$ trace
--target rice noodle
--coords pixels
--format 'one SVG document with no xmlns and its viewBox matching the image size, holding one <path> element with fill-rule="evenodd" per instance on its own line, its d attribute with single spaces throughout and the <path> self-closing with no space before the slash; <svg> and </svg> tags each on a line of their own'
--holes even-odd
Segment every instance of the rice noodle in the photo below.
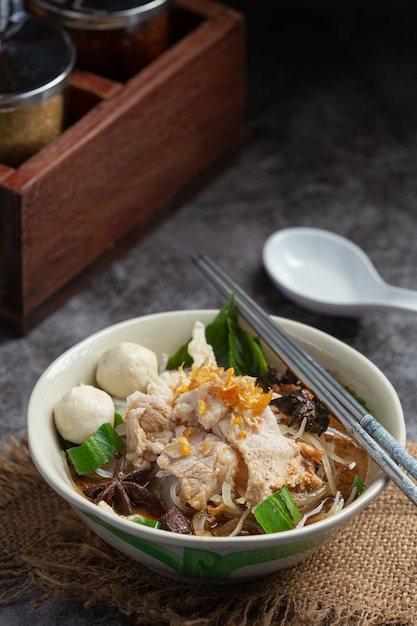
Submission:
<svg viewBox="0 0 417 626">
<path fill-rule="evenodd" d="M 335 495 L 337 490 L 336 489 L 333 473 L 329 458 L 327 455 L 323 455 L 322 462 L 324 470 L 325 471 L 328 482 L 329 489 L 333 495 Z"/>
<path fill-rule="evenodd" d="M 290 427 L 284 423 L 279 423 L 278 421 L 278 425 L 282 434 L 285 436 L 288 436 L 292 438 L 296 439 L 299 432 L 299 428 L 298 430 L 291 427 Z"/>
<path fill-rule="evenodd" d="M 114 473 L 116 466 L 116 459 L 114 458 L 107 463 L 101 467 L 96 469 L 95 472 L 98 476 L 105 478 L 111 478 L 114 474 Z"/>
<path fill-rule="evenodd" d="M 327 444 L 330 443 L 326 440 L 330 439 L 332 440 L 336 439 L 340 439 L 351 442 L 352 440 L 348 434 L 343 433 L 338 430 L 329 427 L 326 431 L 324 435 Z M 329 451 L 329 456 L 331 456 L 333 460 L 341 465 L 348 466 L 353 462 L 349 459 L 345 459 L 337 455 L 333 451 Z"/>
<path fill-rule="evenodd" d="M 329 517 L 333 515 L 342 509 L 344 505 L 344 500 L 339 490 L 338 492 L 337 490 L 334 500 L 332 507 L 331 507 L 326 516 L 327 517 Z"/>
<path fill-rule="evenodd" d="M 103 467 L 95 469 L 95 472 L 97 475 L 103 478 L 110 478 L 112 477 L 114 472 Z"/>
<path fill-rule="evenodd" d="M 296 437 L 297 439 L 301 439 L 306 427 L 307 421 L 307 417 L 304 417 L 302 421 L 299 429 L 296 433 Z"/>
<path fill-rule="evenodd" d="M 186 510 L 186 504 L 180 496 L 179 494 L 180 490 L 180 484 L 177 478 L 173 477 L 174 479 L 171 484 L 169 489 L 169 493 L 172 503 L 176 506 L 181 510 Z"/>
<path fill-rule="evenodd" d="M 300 428 L 296 430 L 283 424 L 279 424 L 281 432 L 286 435 L 310 444 L 316 448 L 319 448 L 323 453 L 322 464 L 326 477 L 328 485 L 328 492 L 335 497 L 337 490 L 335 480 L 335 471 L 333 465 L 334 462 L 350 468 L 352 467 L 352 463 L 351 459 L 345 459 L 334 452 L 334 446 L 332 439 L 340 438 L 346 441 L 351 441 L 349 435 L 343 433 L 336 429 L 328 427 L 324 435 L 320 436 L 305 431 L 307 419 L 303 418 Z M 312 500 L 314 500 L 315 494 L 312 494 Z"/>
<path fill-rule="evenodd" d="M 208 513 L 198 512 L 192 518 L 191 522 L 193 529 L 195 535 L 199 536 L 203 536 L 209 534 L 205 529 L 205 525 L 208 518 Z"/>
<path fill-rule="evenodd" d="M 250 511 L 250 509 L 246 509 L 242 514 L 235 528 L 230 534 L 229 536 L 235 536 L 239 534 L 242 528 L 244 522 Z"/>
<path fill-rule="evenodd" d="M 352 461 L 348 459 L 344 459 L 333 452 L 329 452 L 329 456 L 331 457 L 333 461 L 341 465 L 346 466 L 348 467 L 352 465 Z M 355 465 L 354 463 L 353 466 Z"/>
<path fill-rule="evenodd" d="M 319 513 L 323 508 L 326 501 L 327 500 L 322 500 L 317 507 L 310 511 L 304 514 L 302 518 L 295 528 L 300 528 L 304 526 L 308 518 Z"/>
<path fill-rule="evenodd" d="M 331 450 L 329 450 L 329 446 L 324 438 L 310 433 L 304 433 L 302 440 L 307 442 L 314 446 L 315 448 L 319 448 L 323 453 L 322 461 L 322 465 L 325 472 L 328 483 L 329 490 L 332 495 L 335 495 L 337 490 L 334 478 L 334 470 L 331 464 Z"/>
<path fill-rule="evenodd" d="M 324 484 L 316 490 L 312 492 L 303 492 L 299 494 L 297 493 L 293 494 L 293 498 L 297 506 L 301 511 L 307 508 L 314 507 L 317 502 L 324 501 L 327 495 L 331 495 L 328 491 L 328 485 Z"/>
<path fill-rule="evenodd" d="M 240 514 L 241 508 L 236 505 L 233 500 L 232 493 L 232 487 L 231 483 L 227 482 L 223 482 L 222 487 L 222 496 L 223 500 L 226 505 L 228 514 Z"/>
<path fill-rule="evenodd" d="M 186 504 L 181 497 L 179 493 L 180 485 L 178 478 L 162 470 L 156 472 L 155 476 L 158 480 L 158 488 L 159 496 L 163 504 L 168 508 L 175 506 L 184 512 L 186 509 Z"/>
<path fill-rule="evenodd" d="M 352 440 L 348 433 L 345 433 L 333 427 L 329 426 L 325 432 L 325 436 L 328 437 L 338 438 L 347 441 L 351 442 Z"/>
<path fill-rule="evenodd" d="M 355 485 L 352 489 L 348 499 L 346 500 L 345 505 L 346 506 L 350 504 L 355 499 L 357 492 L 357 488 Z"/>
</svg>

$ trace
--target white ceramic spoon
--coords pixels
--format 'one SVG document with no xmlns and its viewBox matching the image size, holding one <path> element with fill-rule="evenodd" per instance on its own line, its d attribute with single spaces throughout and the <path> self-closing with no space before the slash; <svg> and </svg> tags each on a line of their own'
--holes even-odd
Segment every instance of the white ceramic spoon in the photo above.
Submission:
<svg viewBox="0 0 417 626">
<path fill-rule="evenodd" d="M 265 268 L 273 283 L 292 300 L 303 307 L 318 312 L 336 315 L 353 316 L 368 310 L 384 309 L 417 311 L 417 291 L 388 285 L 381 277 L 368 257 L 356 244 L 334 233 L 317 228 L 295 227 L 277 231 L 268 238 L 263 247 L 263 260 Z"/>
</svg>

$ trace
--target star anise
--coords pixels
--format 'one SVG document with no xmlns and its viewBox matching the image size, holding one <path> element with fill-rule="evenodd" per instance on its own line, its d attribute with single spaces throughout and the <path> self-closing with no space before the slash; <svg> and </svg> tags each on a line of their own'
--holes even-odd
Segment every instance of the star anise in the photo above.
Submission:
<svg viewBox="0 0 417 626">
<path fill-rule="evenodd" d="M 125 453 L 118 453 L 116 467 L 112 478 L 84 489 L 83 493 L 97 504 L 102 501 L 105 502 L 121 515 L 132 515 L 134 506 L 143 506 L 147 507 L 158 504 L 157 499 L 145 486 L 150 470 L 135 470 L 123 476 L 126 458 Z"/>
</svg>

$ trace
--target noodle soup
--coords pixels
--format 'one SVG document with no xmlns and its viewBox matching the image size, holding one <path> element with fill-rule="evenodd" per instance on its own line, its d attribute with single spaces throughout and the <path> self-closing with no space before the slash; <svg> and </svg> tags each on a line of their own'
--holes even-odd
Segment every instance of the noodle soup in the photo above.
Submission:
<svg viewBox="0 0 417 626">
<path fill-rule="evenodd" d="M 378 496 L 388 483 L 388 479 L 374 463 L 370 462 L 366 478 L 366 488 L 339 511 L 313 523 L 309 520 L 287 531 L 240 535 L 194 535 L 163 531 L 144 523 L 133 522 L 129 515 L 119 515 L 111 505 L 98 504 L 84 495 L 71 476 L 66 445 L 58 435 L 53 416 L 56 405 L 71 389 L 90 386 L 100 391 L 96 375 L 99 361 L 108 350 L 127 341 L 144 346 L 157 356 L 158 373 L 168 369 L 176 371 L 178 365 L 167 362 L 167 354 L 171 355 L 190 338 L 195 320 L 201 320 L 208 330 L 218 311 L 210 310 L 184 310 L 158 313 L 127 320 L 103 329 L 79 342 L 61 355 L 44 371 L 33 389 L 28 406 L 28 439 L 30 452 L 35 465 L 44 479 L 62 500 L 63 515 L 71 507 L 85 524 L 108 545 L 156 573 L 179 581 L 215 585 L 226 585 L 256 579 L 292 566 L 309 556 L 333 537 L 342 535 L 344 526 Z M 348 345 L 315 328 L 283 318 L 274 318 L 316 361 L 366 400 L 383 426 L 404 446 L 406 439 L 405 423 L 400 401 L 391 383 L 372 362 Z M 109 393 L 112 411 L 123 415 L 127 407 L 126 399 L 116 399 Z M 107 481 L 116 470 L 114 458 L 112 468 L 103 462 L 99 480 Z M 267 363 L 285 372 L 277 358 L 262 344 Z M 241 371 L 236 368 L 238 361 L 234 365 L 236 375 L 251 373 L 259 381 L 262 377 L 252 371 L 250 364 Z M 117 419 L 112 426 L 126 448 L 123 431 Z M 287 417 L 286 426 L 298 431 L 302 424 L 297 420 L 290 425 Z M 93 428 L 98 415 L 89 411 L 89 425 Z M 218 329 L 209 340 L 214 341 L 221 334 Z M 134 512 L 145 511 L 147 507 L 138 507 Z M 188 371 L 191 365 L 186 363 L 183 368 Z M 269 383 L 285 384 L 275 379 Z M 130 376 L 123 375 L 125 383 Z M 149 358 L 148 367 L 153 367 Z M 153 517 L 148 511 L 148 520 Z M 236 523 L 230 518 L 231 525 Z"/>
<path fill-rule="evenodd" d="M 195 322 L 191 340 L 166 362 L 161 364 L 153 352 L 138 344 L 123 342 L 103 352 L 96 365 L 96 384 L 79 388 L 75 417 L 68 394 L 55 405 L 55 421 L 59 431 L 61 423 L 76 425 L 81 413 L 80 403 L 87 402 L 87 423 L 93 413 L 101 418 L 103 409 L 96 407 L 88 395 L 98 392 L 112 399 L 118 418 L 115 423 L 111 409 L 102 425 L 92 419 L 91 435 L 83 440 L 74 435 L 72 440 L 82 441 L 80 445 L 68 447 L 69 466 L 74 483 L 79 491 L 98 506 L 132 522 L 180 534 L 219 537 L 260 535 L 303 527 L 331 516 L 348 506 L 365 487 L 368 473 L 368 458 L 321 404 L 290 372 L 278 370 L 267 363 L 256 339 L 236 325 L 235 311 L 229 302 L 210 326 Z M 224 362 L 224 346 L 209 342 L 210 336 L 223 336 L 227 325 L 228 357 Z M 111 450 L 107 457 L 97 459 L 89 453 L 104 443 Z M 70 438 L 72 433 L 60 432 L 64 439 Z M 242 345 L 247 355 L 242 359 Z"/>
</svg>

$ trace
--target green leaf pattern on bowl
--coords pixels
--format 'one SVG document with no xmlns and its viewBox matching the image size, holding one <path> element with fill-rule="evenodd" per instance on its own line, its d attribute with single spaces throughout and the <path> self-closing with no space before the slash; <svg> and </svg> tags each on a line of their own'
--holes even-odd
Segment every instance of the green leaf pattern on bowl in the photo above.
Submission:
<svg viewBox="0 0 417 626">
<path fill-rule="evenodd" d="M 179 574 L 185 576 L 210 579 L 228 578 L 232 572 L 238 569 L 287 558 L 302 552 L 311 551 L 320 546 L 328 538 L 321 536 L 296 544 L 279 546 L 272 548 L 258 549 L 235 552 L 231 552 L 225 555 L 220 555 L 211 551 L 185 547 L 182 556 L 168 549 L 131 535 L 106 523 L 92 514 L 86 514 L 91 521 L 103 527 L 118 538 L 166 565 Z"/>
</svg>

